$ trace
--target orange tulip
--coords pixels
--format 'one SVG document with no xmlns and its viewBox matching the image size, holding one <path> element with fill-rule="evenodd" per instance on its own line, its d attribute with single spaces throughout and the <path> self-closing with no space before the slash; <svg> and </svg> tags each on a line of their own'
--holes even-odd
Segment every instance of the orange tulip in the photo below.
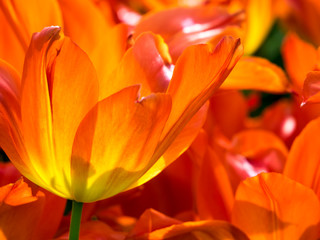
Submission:
<svg viewBox="0 0 320 240">
<path fill-rule="evenodd" d="M 0 126 L 3 131 L 0 140 L 1 146 L 19 170 L 29 179 L 48 190 L 62 197 L 82 202 L 91 202 L 106 198 L 144 183 L 161 171 L 166 165 L 174 160 L 191 142 L 190 134 L 180 139 L 174 149 L 169 147 L 190 120 L 223 82 L 243 52 L 237 39 L 225 38 L 212 52 L 207 45 L 194 46 L 187 49 L 178 60 L 168 87 L 164 93 L 142 94 L 143 98 L 139 99 L 138 92 L 140 87 L 129 81 L 125 84 L 124 75 L 115 75 L 119 78 L 110 80 L 109 88 L 103 94 L 111 92 L 101 99 L 95 70 L 86 54 L 69 39 L 59 34 L 60 28 L 50 27 L 39 33 L 34 34 L 26 56 L 21 86 L 9 66 L 3 63 L 1 70 L 5 79 L 0 78 L 8 87 L 0 90 L 5 97 L 1 102 L 2 115 Z M 143 82 L 142 91 L 148 89 L 147 84 Z"/>
</svg>

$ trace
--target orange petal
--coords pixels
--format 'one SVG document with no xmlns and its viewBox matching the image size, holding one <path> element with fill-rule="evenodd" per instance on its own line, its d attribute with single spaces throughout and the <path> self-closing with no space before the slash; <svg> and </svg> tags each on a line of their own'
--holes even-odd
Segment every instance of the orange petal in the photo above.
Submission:
<svg viewBox="0 0 320 240">
<path fill-rule="evenodd" d="M 320 131 L 320 118 L 318 118 L 309 123 L 295 140 L 290 150 L 286 165 L 284 170 L 284 174 L 289 177 L 313 189 L 320 198 L 320 178 L 319 159 L 320 149 L 317 144 L 318 140 L 317 135 Z"/>
<path fill-rule="evenodd" d="M 227 222 L 217 221 L 196 221 L 192 222 L 185 222 L 181 224 L 177 224 L 164 228 L 157 230 L 143 236 L 136 237 L 135 239 L 139 240 L 150 239 L 156 239 L 160 240 L 165 239 L 199 239 L 206 240 L 215 239 L 220 240 L 224 239 L 237 240 L 248 240 L 249 238 L 242 232 L 237 228 Z"/>
<path fill-rule="evenodd" d="M 69 39 L 69 38 L 65 38 L 58 54 L 51 65 L 48 64 L 47 69 L 52 69 L 47 71 L 48 81 L 52 81 L 52 86 L 48 86 L 51 99 L 52 122 L 55 157 L 51 167 L 52 169 L 56 168 L 57 172 L 52 175 L 58 178 L 63 176 L 70 183 L 70 159 L 72 151 L 72 146 L 77 129 L 81 121 L 93 106 L 97 103 L 98 99 L 99 89 L 97 76 L 94 68 L 87 55 L 76 45 Z M 49 50 L 48 54 L 52 53 Z"/>
<path fill-rule="evenodd" d="M 299 93 L 301 93 L 303 86 L 304 81 L 308 72 L 312 70 L 316 67 L 317 61 L 317 52 L 315 48 L 310 44 L 298 38 L 298 36 L 292 33 L 285 38 L 282 49 L 282 55 L 284 59 L 284 64 L 290 78 L 293 83 L 295 90 Z"/>
<path fill-rule="evenodd" d="M 41 1 L 31 0 L 27 2 L 21 1 L 13 1 L 5 0 L 0 2 L 0 10 L 6 18 L 5 22 L 1 21 L 1 25 L 4 24 L 5 29 L 8 29 L 11 39 L 16 45 L 12 48 L 8 48 L 7 42 L 4 42 L 0 45 L 7 47 L 3 48 L 0 54 L 1 58 L 2 56 L 9 57 L 9 63 L 17 63 L 15 66 L 19 72 L 23 70 L 22 69 L 23 57 L 22 52 L 18 55 L 14 55 L 15 58 L 22 58 L 22 59 L 15 61 L 11 59 L 13 54 L 11 50 L 16 48 L 21 50 L 25 53 L 29 44 L 32 34 L 35 32 L 41 31 L 44 27 L 49 26 L 55 25 L 62 26 L 62 18 L 60 10 L 58 5 L 55 0 L 50 0 L 45 2 Z M 0 38 L 7 41 L 10 39 Z M 18 39 L 19 43 L 15 41 Z M 8 43 L 12 44 L 11 42 Z"/>
<path fill-rule="evenodd" d="M 155 94 L 147 97 L 140 101 L 137 101 L 137 96 L 138 86 L 131 86 L 99 102 L 88 114 L 81 123 L 74 141 L 72 157 L 72 189 L 75 199 L 84 202 L 90 202 L 109 197 L 123 191 L 138 180 L 141 175 L 154 164 L 150 159 L 157 145 L 166 120 L 171 108 L 171 100 L 169 96 L 164 94 Z"/>
<path fill-rule="evenodd" d="M 34 34 L 33 38 L 29 47 L 26 57 L 24 68 L 25 69 L 22 78 L 21 109 L 22 127 L 21 127 L 26 149 L 27 149 L 28 155 L 33 161 L 28 163 L 28 159 L 24 159 L 26 165 L 21 168 L 16 166 L 23 175 L 39 185 L 45 186 L 49 183 L 45 181 L 46 176 L 53 176 L 52 170 L 53 170 L 50 160 L 54 158 L 53 140 L 52 131 L 52 119 L 51 106 L 48 85 L 48 80 L 46 76 L 46 64 L 45 59 L 52 59 L 61 45 L 61 40 L 56 41 L 56 45 L 52 46 L 55 50 L 50 52 L 53 54 L 46 56 L 46 53 L 55 40 L 59 39 L 59 34 L 60 28 L 56 27 L 47 28 L 39 33 Z M 27 173 L 28 169 L 33 169 L 35 173 L 31 175 Z M 11 160 L 15 163 L 15 159 Z"/>
<path fill-rule="evenodd" d="M 44 197 L 43 193 L 39 192 L 34 196 L 31 191 L 27 184 L 21 179 L 14 184 L 7 185 L 0 188 L 0 238 L 5 240 L 14 239 L 20 240 L 27 239 L 31 239 L 33 233 L 38 222 L 39 222 L 44 202 Z"/>
<path fill-rule="evenodd" d="M 274 64 L 265 59 L 257 57 L 243 57 L 238 62 L 235 67 L 221 87 L 223 89 L 238 89 L 243 90 L 245 89 L 256 90 L 275 93 L 281 93 L 285 92 L 289 90 L 289 82 L 282 69 Z"/>
<path fill-rule="evenodd" d="M 320 206 L 319 201 L 313 191 L 294 181 L 280 174 L 274 173 L 263 173 L 255 177 L 247 179 L 240 184 L 236 193 L 236 200 L 232 215 L 232 223 L 246 233 L 252 239 L 307 239 L 316 239 L 318 232 L 318 227 L 320 212 Z"/>
<path fill-rule="evenodd" d="M 26 166 L 22 169 L 18 169 L 25 175 L 25 168 L 35 170 L 36 174 L 26 176 L 41 186 L 57 194 L 66 198 L 71 198 L 68 184 L 70 184 L 70 164 L 69 157 L 71 156 L 73 140 L 78 126 L 85 115 L 96 103 L 98 99 L 98 83 L 95 71 L 86 54 L 67 38 L 65 38 L 59 34 L 60 29 L 56 27 L 50 27 L 34 35 L 26 57 L 25 66 L 22 82 L 22 98 L 21 102 L 22 116 L 22 128 L 25 145 L 32 162 L 26 161 Z"/>
<path fill-rule="evenodd" d="M 303 93 L 302 91 L 303 97 L 303 103 L 311 102 L 315 103 L 319 103 L 320 101 L 320 92 L 319 94 L 320 86 L 320 71 L 312 71 L 308 73 L 304 82 L 303 89 Z"/>
</svg>

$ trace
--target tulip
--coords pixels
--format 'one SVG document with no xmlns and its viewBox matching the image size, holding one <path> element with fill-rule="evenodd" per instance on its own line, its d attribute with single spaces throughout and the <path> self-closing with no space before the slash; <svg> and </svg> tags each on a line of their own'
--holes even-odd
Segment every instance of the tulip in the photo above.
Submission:
<svg viewBox="0 0 320 240">
<path fill-rule="evenodd" d="M 129 67 L 130 79 L 125 74 L 116 74 L 114 79 L 110 79 L 103 85 L 107 88 L 99 92 L 98 80 L 95 70 L 87 55 L 68 38 L 61 35 L 59 27 L 50 27 L 33 35 L 25 60 L 21 84 L 17 73 L 6 62 L 1 62 L 1 95 L 1 131 L 0 144 L 8 156 L 22 174 L 40 186 L 61 197 L 74 200 L 75 214 L 83 208 L 79 202 L 92 202 L 107 198 L 142 184 L 156 175 L 191 143 L 190 136 L 182 137 L 173 148 L 169 147 L 190 120 L 223 82 L 243 52 L 238 39 L 226 38 L 212 52 L 209 45 L 193 46 L 186 50 L 177 63 L 168 87 L 163 93 L 151 93 L 144 81 L 141 87 L 134 82 L 141 72 L 141 68 Z M 164 45 L 159 37 L 153 36 L 154 42 L 163 56 L 167 56 Z M 200 129 L 202 121 L 198 121 L 190 130 Z M 141 99 L 138 93 L 140 88 L 143 94 Z M 132 51 L 126 52 L 130 59 Z M 71 229 L 73 224 L 71 219 Z"/>
</svg>

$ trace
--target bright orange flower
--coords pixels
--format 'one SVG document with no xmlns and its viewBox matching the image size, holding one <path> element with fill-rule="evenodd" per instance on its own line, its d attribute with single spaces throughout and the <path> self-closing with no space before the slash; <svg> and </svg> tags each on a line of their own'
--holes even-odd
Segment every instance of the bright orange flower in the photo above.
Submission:
<svg viewBox="0 0 320 240">
<path fill-rule="evenodd" d="M 226 38 L 212 51 L 208 45 L 193 46 L 187 49 L 178 60 L 168 87 L 161 93 L 152 94 L 148 82 L 141 81 L 142 98 L 137 94 L 140 88 L 137 84 L 141 80 L 135 78 L 144 71 L 134 67 L 125 74 L 118 71 L 113 80 L 109 79 L 109 86 L 105 83 L 106 88 L 99 91 L 98 80 L 93 66 L 85 53 L 68 38 L 59 34 L 60 28 L 50 27 L 39 33 L 34 34 L 26 56 L 21 86 L 14 71 L 3 62 L 1 70 L 3 74 L 1 80 L 6 87 L 1 89 L 3 96 L 1 103 L 1 146 L 19 170 L 28 178 L 39 185 L 60 196 L 82 202 L 91 202 L 110 197 L 118 193 L 142 184 L 157 174 L 187 148 L 195 135 L 193 130 L 200 129 L 202 120 L 189 127 L 191 134 L 183 135 L 183 129 L 189 121 L 212 95 L 227 76 L 243 52 L 238 40 Z M 126 56 L 130 57 L 133 50 L 129 50 Z M 158 41 L 154 40 L 156 46 L 160 46 Z M 169 147 L 175 139 L 175 146 Z"/>
</svg>

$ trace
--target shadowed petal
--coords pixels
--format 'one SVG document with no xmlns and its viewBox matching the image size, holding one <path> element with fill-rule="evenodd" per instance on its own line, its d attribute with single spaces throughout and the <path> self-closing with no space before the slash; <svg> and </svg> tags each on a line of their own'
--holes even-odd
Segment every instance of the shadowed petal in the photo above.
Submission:
<svg viewBox="0 0 320 240">
<path fill-rule="evenodd" d="M 73 147 L 72 160 L 72 174 L 74 197 L 77 201 L 94 201 L 112 196 L 126 189 L 129 185 L 134 183 L 151 165 L 150 159 L 157 144 L 171 108 L 171 100 L 169 96 L 164 94 L 153 94 L 138 102 L 137 92 L 140 86 L 131 86 L 99 102 L 88 114 L 81 123 L 76 135 Z"/>
<path fill-rule="evenodd" d="M 274 173 L 263 173 L 255 177 L 247 179 L 240 184 L 236 193 L 236 200 L 232 215 L 232 223 L 244 231 L 252 239 L 302 239 L 315 239 L 318 233 L 317 226 L 320 215 L 320 206 L 319 201 L 313 191 L 294 181 L 280 174 Z"/>
<path fill-rule="evenodd" d="M 320 132 L 320 118 L 317 118 L 308 124 L 294 141 L 290 151 L 284 171 L 285 175 L 297 181 L 314 190 L 318 197 L 320 196 L 320 170 L 319 166 L 320 162 L 320 149 L 318 146 L 318 135 L 316 134 Z"/>
</svg>

